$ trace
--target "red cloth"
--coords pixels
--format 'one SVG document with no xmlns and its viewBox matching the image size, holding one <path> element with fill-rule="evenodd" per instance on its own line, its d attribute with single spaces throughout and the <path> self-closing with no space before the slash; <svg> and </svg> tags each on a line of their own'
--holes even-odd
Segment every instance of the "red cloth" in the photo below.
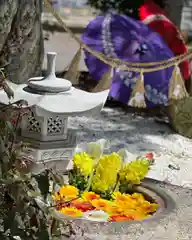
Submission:
<svg viewBox="0 0 192 240">
<path fill-rule="evenodd" d="M 152 1 L 149 0 L 144 3 L 140 8 L 140 20 L 144 23 L 151 27 L 153 30 L 160 34 L 162 38 L 166 41 L 169 47 L 175 56 L 177 56 L 186 53 L 187 51 L 186 45 L 182 39 L 178 29 L 177 28 L 168 18 L 164 12 L 157 4 Z M 180 64 L 180 69 L 183 76 L 184 80 L 188 79 L 190 76 L 190 65 L 188 60 L 184 61 Z"/>
</svg>

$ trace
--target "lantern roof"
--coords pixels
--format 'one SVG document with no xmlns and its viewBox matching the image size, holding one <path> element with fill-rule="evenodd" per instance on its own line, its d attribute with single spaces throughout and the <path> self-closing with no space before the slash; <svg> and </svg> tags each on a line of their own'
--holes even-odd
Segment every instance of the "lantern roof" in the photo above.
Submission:
<svg viewBox="0 0 192 240">
<path fill-rule="evenodd" d="M 35 106 L 36 115 L 41 115 L 47 113 L 60 114 L 70 116 L 74 116 L 91 115 L 98 114 L 101 110 L 108 96 L 109 90 L 101 91 L 103 92 L 93 93 L 87 92 L 73 87 L 70 81 L 61 78 L 57 78 L 55 74 L 55 63 L 56 53 L 47 53 L 47 73 L 46 77 L 37 77 L 29 79 L 27 83 L 18 85 L 14 84 L 8 82 L 8 85 L 13 89 L 14 93 L 14 99 L 9 100 L 6 94 L 3 90 L 0 90 L 0 102 L 4 104 L 9 104 L 9 102 L 15 102 L 21 99 L 27 101 L 29 107 Z"/>
</svg>

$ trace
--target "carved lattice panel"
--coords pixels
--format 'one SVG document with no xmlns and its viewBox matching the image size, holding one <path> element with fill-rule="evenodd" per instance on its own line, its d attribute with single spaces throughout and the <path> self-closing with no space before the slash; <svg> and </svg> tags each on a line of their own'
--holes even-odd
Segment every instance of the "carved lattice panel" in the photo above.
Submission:
<svg viewBox="0 0 192 240">
<path fill-rule="evenodd" d="M 47 132 L 48 136 L 50 133 L 51 135 L 54 134 L 62 134 L 63 132 L 63 122 L 61 118 L 57 116 L 55 117 L 49 117 L 47 123 Z"/>
<path fill-rule="evenodd" d="M 33 132 L 40 133 L 41 131 L 41 127 L 40 123 L 36 118 L 33 112 L 30 112 L 28 118 L 28 123 L 27 128 L 28 132 Z"/>
</svg>

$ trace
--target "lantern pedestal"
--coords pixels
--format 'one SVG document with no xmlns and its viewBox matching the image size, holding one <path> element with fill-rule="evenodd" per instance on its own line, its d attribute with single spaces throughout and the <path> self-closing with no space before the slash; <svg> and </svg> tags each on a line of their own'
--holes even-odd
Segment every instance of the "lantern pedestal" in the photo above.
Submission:
<svg viewBox="0 0 192 240">
<path fill-rule="evenodd" d="M 74 154 L 74 152 L 76 145 L 76 134 L 74 131 L 70 131 L 69 129 L 68 133 L 67 138 L 63 140 L 49 141 L 42 141 L 20 136 L 20 140 L 21 140 L 29 145 L 28 146 L 22 154 L 23 156 L 31 161 L 40 165 L 41 165 L 41 168 L 45 167 L 45 166 L 49 168 L 53 168 L 57 171 L 62 171 L 66 170 L 69 166 L 71 159 Z"/>
</svg>

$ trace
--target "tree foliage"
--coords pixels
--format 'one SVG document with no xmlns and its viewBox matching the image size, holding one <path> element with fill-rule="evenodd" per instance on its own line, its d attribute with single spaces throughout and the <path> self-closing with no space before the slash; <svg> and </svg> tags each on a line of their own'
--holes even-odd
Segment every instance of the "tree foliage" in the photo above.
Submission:
<svg viewBox="0 0 192 240">
<path fill-rule="evenodd" d="M 120 13 L 122 13 L 135 18 L 137 19 L 138 17 L 138 10 L 141 5 L 146 1 L 144 0 L 88 0 L 88 4 L 92 7 L 96 9 L 102 11 L 100 12 L 105 12 L 112 9 Z M 165 0 L 154 0 L 159 6 L 164 7 L 165 5 Z"/>
</svg>

